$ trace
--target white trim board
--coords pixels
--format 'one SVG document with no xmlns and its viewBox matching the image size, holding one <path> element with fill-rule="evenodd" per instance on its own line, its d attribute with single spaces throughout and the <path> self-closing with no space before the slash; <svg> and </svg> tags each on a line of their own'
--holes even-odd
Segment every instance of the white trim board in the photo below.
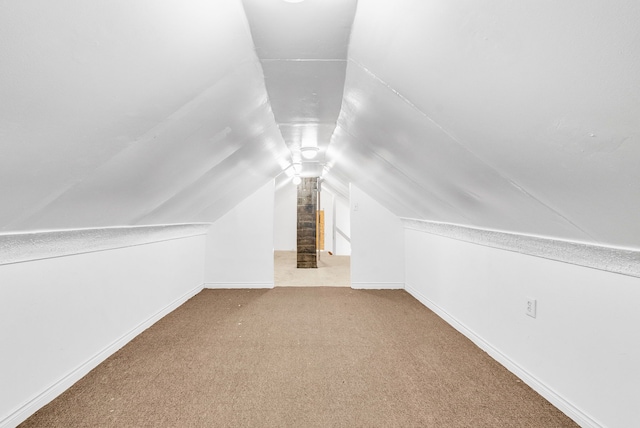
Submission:
<svg viewBox="0 0 640 428">
<path fill-rule="evenodd" d="M 581 242 L 493 230 L 476 228 L 462 225 L 406 218 L 401 218 L 404 228 L 441 236 L 475 244 L 524 254 L 577 265 L 640 278 L 640 249 L 606 246 L 585 242 Z"/>
<path fill-rule="evenodd" d="M 397 282 L 351 282 L 351 289 L 360 289 L 377 290 L 388 289 L 393 290 L 404 289 L 406 284 Z"/>
<path fill-rule="evenodd" d="M 409 284 L 406 284 L 405 290 L 425 306 L 431 310 L 484 351 L 523 381 L 542 396 L 577 423 L 582 427 L 587 428 L 605 428 L 600 424 L 584 412 L 543 383 L 493 346 L 446 311 L 430 300 Z"/>
<path fill-rule="evenodd" d="M 202 284 L 201 284 L 178 298 L 136 326 L 128 332 L 80 365 L 75 369 L 51 385 L 35 397 L 24 404 L 5 418 L 0 421 L 0 428 L 14 428 L 38 410 L 50 402 L 69 388 L 110 356 L 120 349 L 145 330 L 177 308 L 204 289 Z"/>
<path fill-rule="evenodd" d="M 148 225 L 142 226 L 123 226 L 96 228 L 11 233 L 0 234 L 0 265 L 17 263 L 123 248 L 153 243 L 196 236 L 205 235 L 211 225 L 210 223 L 186 223 L 182 224 Z"/>
<path fill-rule="evenodd" d="M 214 282 L 207 282 L 204 284 L 204 288 L 209 289 L 270 289 L 274 288 L 274 283 L 272 282 Z"/>
</svg>

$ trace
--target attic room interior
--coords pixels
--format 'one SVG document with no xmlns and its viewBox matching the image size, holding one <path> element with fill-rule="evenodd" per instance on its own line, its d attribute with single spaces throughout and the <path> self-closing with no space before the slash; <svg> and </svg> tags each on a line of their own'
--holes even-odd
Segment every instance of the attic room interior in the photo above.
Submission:
<svg viewBox="0 0 640 428">
<path fill-rule="evenodd" d="M 216 373 L 200 372 L 179 391 L 197 396 L 188 400 L 177 394 L 163 404 L 192 419 L 160 419 L 163 410 L 148 410 L 134 426 L 567 426 L 628 428 L 640 422 L 640 309 L 640 2 L 629 0 L 566 0 L 560 1 L 452 0 L 0 0 L 0 354 L 0 428 L 15 427 L 92 375 L 107 389 L 113 382 L 92 370 L 117 362 L 140 366 L 145 390 L 154 395 L 197 366 L 216 367 Z M 274 251 L 296 251 L 300 263 L 300 191 L 311 183 L 321 189 L 312 210 L 324 209 L 326 250 L 350 257 L 350 287 L 283 288 L 274 284 Z M 116 405 L 128 406 L 120 392 L 109 392 L 102 422 L 75 420 L 78 426 L 132 426 Z M 237 400 L 204 404 L 219 376 L 233 372 L 241 385 L 219 384 Z M 535 398 L 548 418 L 521 416 Z M 250 368 L 260 367 L 274 377 L 259 383 Z M 196 334 L 220 338 L 207 352 Z M 142 364 L 166 364 L 179 357 L 175 372 Z M 285 334 L 287 346 L 273 345 L 266 336 Z M 147 349 L 146 357 L 127 357 L 130 348 Z M 146 333 L 160 340 L 157 349 L 144 344 Z M 194 333 L 194 350 L 179 347 Z M 463 382 L 450 384 L 445 376 L 458 376 Z M 494 383 L 498 392 L 480 392 Z M 190 320 L 198 312 L 207 322 Z"/>
</svg>

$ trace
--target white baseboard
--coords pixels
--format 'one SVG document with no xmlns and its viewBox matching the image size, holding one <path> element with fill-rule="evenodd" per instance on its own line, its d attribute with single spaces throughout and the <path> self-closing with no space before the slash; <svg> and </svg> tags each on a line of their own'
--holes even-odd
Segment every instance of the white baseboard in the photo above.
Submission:
<svg viewBox="0 0 640 428">
<path fill-rule="evenodd" d="M 405 289 L 405 283 L 391 282 L 351 282 L 351 289 L 367 289 L 371 290 L 386 289 Z"/>
<path fill-rule="evenodd" d="M 203 289 L 203 285 L 201 284 L 178 298 L 136 326 L 128 332 L 83 363 L 67 375 L 60 379 L 23 405 L 15 411 L 0 421 L 0 428 L 14 428 L 38 410 L 50 402 L 66 390 L 105 360 L 137 336 L 156 322 L 174 310 Z"/>
<path fill-rule="evenodd" d="M 208 282 L 204 284 L 204 288 L 209 289 L 270 289 L 274 288 L 274 283 L 272 282 L 221 282 Z"/>
<path fill-rule="evenodd" d="M 489 343 L 451 315 L 445 310 L 430 300 L 409 284 L 406 284 L 406 291 L 427 307 L 434 312 L 471 341 L 510 371 L 578 424 L 584 428 L 605 428 L 600 424 L 577 407 L 565 399 L 515 362 L 495 348 Z"/>
</svg>

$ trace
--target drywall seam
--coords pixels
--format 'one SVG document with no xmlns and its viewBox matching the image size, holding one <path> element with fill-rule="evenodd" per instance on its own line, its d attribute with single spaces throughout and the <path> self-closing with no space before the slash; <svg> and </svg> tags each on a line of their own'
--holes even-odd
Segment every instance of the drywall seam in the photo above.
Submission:
<svg viewBox="0 0 640 428">
<path fill-rule="evenodd" d="M 61 230 L 0 234 L 0 265 L 17 263 L 122 248 L 196 236 L 205 235 L 211 223 L 186 223 L 182 224 L 136 226 L 124 226 L 100 228 Z"/>
<path fill-rule="evenodd" d="M 386 289 L 393 290 L 404 289 L 406 284 L 399 282 L 351 282 L 351 289 L 376 290 L 381 290 Z"/>
<path fill-rule="evenodd" d="M 564 240 L 492 230 L 474 228 L 460 225 L 405 218 L 401 218 L 405 229 L 409 229 L 485 246 L 524 254 L 629 276 L 640 277 L 640 249 L 601 246 L 588 243 Z"/>
<path fill-rule="evenodd" d="M 35 397 L 24 404 L 4 419 L 0 421 L 0 428 L 12 428 L 21 423 L 38 410 L 50 402 L 59 395 L 65 391 L 105 360 L 145 330 L 177 308 L 204 289 L 202 284 L 184 294 L 136 326 L 128 332 L 110 344 L 73 370 L 47 388 Z"/>
<path fill-rule="evenodd" d="M 445 310 L 430 300 L 422 294 L 410 284 L 406 284 L 405 290 L 425 306 L 431 310 L 484 351 L 523 381 L 582 427 L 587 428 L 604 428 L 604 426 L 596 421 L 534 376 L 516 363 L 459 321 Z"/>
<path fill-rule="evenodd" d="M 270 289 L 274 288 L 274 282 L 206 282 L 203 288 L 212 289 Z"/>
</svg>

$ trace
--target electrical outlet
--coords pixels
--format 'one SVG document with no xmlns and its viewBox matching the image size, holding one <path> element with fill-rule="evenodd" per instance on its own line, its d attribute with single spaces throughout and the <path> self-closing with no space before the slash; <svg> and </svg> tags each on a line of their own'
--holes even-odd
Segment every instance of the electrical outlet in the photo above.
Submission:
<svg viewBox="0 0 640 428">
<path fill-rule="evenodd" d="M 525 314 L 533 318 L 536 318 L 536 310 L 537 302 L 536 300 L 531 298 L 527 298 L 527 302 Z"/>
<path fill-rule="evenodd" d="M 353 207 L 353 211 L 358 211 L 359 209 L 359 204 L 356 202 L 354 202 Z"/>
</svg>

